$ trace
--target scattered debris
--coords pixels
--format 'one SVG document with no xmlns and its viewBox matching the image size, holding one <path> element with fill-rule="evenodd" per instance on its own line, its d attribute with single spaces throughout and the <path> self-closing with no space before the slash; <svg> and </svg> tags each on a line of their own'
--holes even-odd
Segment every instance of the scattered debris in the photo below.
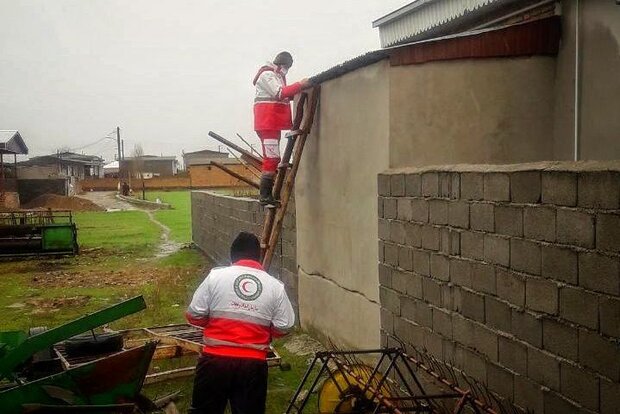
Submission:
<svg viewBox="0 0 620 414">
<path fill-rule="evenodd" d="M 304 356 L 309 355 L 313 355 L 317 352 L 326 350 L 321 343 L 309 336 L 305 334 L 301 334 L 294 336 L 284 344 L 284 347 L 290 352 L 297 355 Z"/>
</svg>

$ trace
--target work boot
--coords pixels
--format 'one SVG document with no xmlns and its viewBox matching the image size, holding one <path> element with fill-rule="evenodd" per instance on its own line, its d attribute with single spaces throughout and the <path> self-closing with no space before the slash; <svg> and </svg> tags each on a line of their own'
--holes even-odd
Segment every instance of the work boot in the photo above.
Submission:
<svg viewBox="0 0 620 414">
<path fill-rule="evenodd" d="M 278 207 L 276 206 L 280 203 L 276 200 L 275 200 L 272 194 L 272 190 L 274 185 L 274 178 L 270 176 L 262 175 L 260 183 L 260 204 L 269 208 Z"/>
</svg>

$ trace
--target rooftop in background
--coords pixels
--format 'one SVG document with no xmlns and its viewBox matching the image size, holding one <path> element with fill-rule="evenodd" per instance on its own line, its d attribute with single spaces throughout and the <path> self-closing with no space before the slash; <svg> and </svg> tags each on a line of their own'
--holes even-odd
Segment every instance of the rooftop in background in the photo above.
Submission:
<svg viewBox="0 0 620 414">
<path fill-rule="evenodd" d="M 191 152 L 187 152 L 183 153 L 183 160 L 185 168 L 196 165 L 208 165 L 212 160 L 220 162 L 226 163 L 229 158 L 229 154 L 223 152 L 204 149 L 206 150 L 202 150 Z"/>
<path fill-rule="evenodd" d="M 17 130 L 0 130 L 0 154 L 28 154 L 28 148 L 25 143 L 23 139 Z"/>
<path fill-rule="evenodd" d="M 516 22 L 509 19 L 519 16 L 526 19 L 536 18 L 536 13 L 530 15 L 532 11 L 545 7 L 555 7 L 556 0 L 416 0 L 374 21 L 372 26 L 379 28 L 381 44 L 384 48 L 453 34 L 471 30 L 476 30 L 507 23 L 511 24 Z"/>
<path fill-rule="evenodd" d="M 123 160 L 135 160 L 133 159 L 139 158 L 143 160 L 156 161 L 176 161 L 176 156 L 164 156 L 148 155 L 144 155 L 140 157 L 124 157 Z"/>
<path fill-rule="evenodd" d="M 103 165 L 104 161 L 102 157 L 91 155 L 81 154 L 70 152 L 59 152 L 59 153 L 41 156 L 33 157 L 26 161 L 21 162 L 20 164 L 31 165 L 55 163 L 56 162 L 89 165 Z"/>
<path fill-rule="evenodd" d="M 198 155 L 202 155 L 215 157 L 226 158 L 229 156 L 228 153 L 226 153 L 218 151 L 205 149 L 206 150 L 202 150 L 190 152 L 185 152 L 184 151 L 183 156 L 191 155 L 190 156 Z"/>
</svg>

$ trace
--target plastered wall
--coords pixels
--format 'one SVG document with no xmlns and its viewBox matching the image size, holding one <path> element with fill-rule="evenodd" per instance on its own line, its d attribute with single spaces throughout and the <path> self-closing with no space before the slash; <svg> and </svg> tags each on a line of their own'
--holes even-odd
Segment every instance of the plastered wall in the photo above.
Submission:
<svg viewBox="0 0 620 414">
<path fill-rule="evenodd" d="M 388 127 L 389 89 L 388 64 L 384 60 L 321 85 L 321 98 L 312 132 L 308 138 L 296 183 L 297 227 L 297 253 L 299 269 L 299 301 L 302 326 L 319 332 L 348 346 L 369 347 L 379 345 L 379 314 L 377 276 L 376 205 L 376 174 L 388 166 Z"/>
</svg>

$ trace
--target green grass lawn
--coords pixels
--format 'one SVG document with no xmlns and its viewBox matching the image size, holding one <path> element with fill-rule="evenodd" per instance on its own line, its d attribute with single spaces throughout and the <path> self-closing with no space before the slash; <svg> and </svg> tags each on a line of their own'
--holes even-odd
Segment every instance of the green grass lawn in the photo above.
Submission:
<svg viewBox="0 0 620 414">
<path fill-rule="evenodd" d="M 24 330 L 36 326 L 54 327 L 83 315 L 137 295 L 143 295 L 147 304 L 146 310 L 111 323 L 113 329 L 144 327 L 184 322 L 184 313 L 194 291 L 212 265 L 195 249 L 185 248 L 167 257 L 155 259 L 153 255 L 160 240 L 161 230 L 143 211 L 123 211 L 119 212 L 84 212 L 75 214 L 82 254 L 74 257 L 33 259 L 15 262 L 0 262 L 0 310 L 0 330 Z M 276 345 L 284 360 L 292 365 L 292 370 L 284 372 L 272 367 L 269 374 L 268 413 L 282 413 L 306 369 L 307 358 L 288 353 L 282 346 L 282 339 Z M 172 237 L 179 242 L 190 242 L 190 191 L 172 191 L 168 192 L 147 192 L 147 199 L 158 198 L 175 206 L 173 210 L 155 212 L 155 218 L 170 228 Z M 192 377 L 146 386 L 144 391 L 151 396 L 160 396 L 181 389 L 182 397 L 178 402 L 179 412 L 187 412 L 191 397 Z M 153 361 L 153 370 L 162 370 L 194 363 L 193 358 L 180 360 Z"/>
<path fill-rule="evenodd" d="M 188 190 L 181 190 L 177 191 L 146 191 L 146 200 L 155 201 L 158 197 L 162 202 L 171 204 L 173 208 L 169 210 L 158 210 L 154 212 L 155 218 L 163 224 L 171 229 L 171 236 L 173 240 L 183 243 L 187 243 L 191 241 L 191 192 Z"/>
</svg>

